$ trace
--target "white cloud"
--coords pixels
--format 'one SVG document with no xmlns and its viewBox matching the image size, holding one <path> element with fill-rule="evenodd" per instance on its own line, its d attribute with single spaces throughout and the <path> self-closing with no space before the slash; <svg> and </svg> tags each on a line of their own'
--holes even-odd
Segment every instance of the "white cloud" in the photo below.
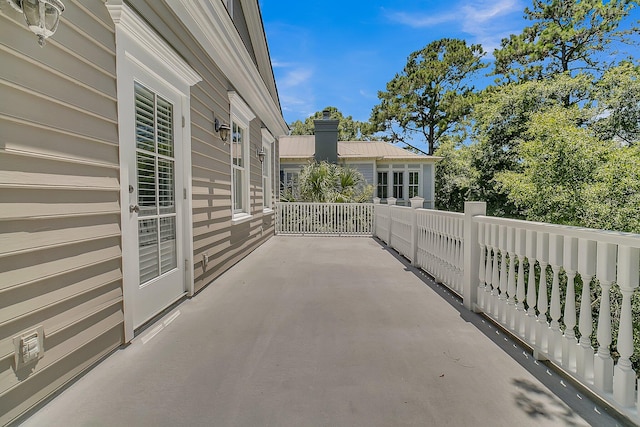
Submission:
<svg viewBox="0 0 640 427">
<path fill-rule="evenodd" d="M 313 74 L 312 69 L 308 68 L 300 67 L 286 72 L 278 81 L 279 87 L 284 88 L 289 88 L 298 86 L 302 85 L 306 83 L 312 78 Z"/>
<path fill-rule="evenodd" d="M 388 19 L 415 28 L 427 28 L 445 24 L 449 24 L 472 37 L 471 43 L 480 43 L 487 52 L 491 53 L 495 48 L 499 47 L 501 39 L 520 29 L 513 28 L 512 15 L 517 12 L 522 12 L 525 6 L 522 0 L 464 0 L 451 6 L 454 12 L 447 11 L 428 15 L 410 12 L 393 12 L 387 13 Z M 515 22 L 521 22 L 518 18 Z"/>
</svg>

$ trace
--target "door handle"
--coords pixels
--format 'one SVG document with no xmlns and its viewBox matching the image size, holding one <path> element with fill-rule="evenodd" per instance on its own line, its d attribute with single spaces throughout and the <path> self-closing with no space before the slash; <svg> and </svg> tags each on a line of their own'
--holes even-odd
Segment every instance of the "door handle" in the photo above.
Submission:
<svg viewBox="0 0 640 427">
<path fill-rule="evenodd" d="M 129 209 L 131 214 L 132 213 L 135 212 L 135 213 L 139 213 L 139 209 L 140 210 L 138 205 L 130 205 Z"/>
</svg>

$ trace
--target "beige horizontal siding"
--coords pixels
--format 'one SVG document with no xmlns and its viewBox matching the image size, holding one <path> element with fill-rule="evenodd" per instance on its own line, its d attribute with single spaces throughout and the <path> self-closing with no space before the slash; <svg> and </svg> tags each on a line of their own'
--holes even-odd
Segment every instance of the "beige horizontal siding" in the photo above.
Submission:
<svg viewBox="0 0 640 427">
<path fill-rule="evenodd" d="M 115 44 L 113 26 L 103 1 L 82 2 L 66 0 L 66 9 L 57 32 L 42 49 L 38 46 L 37 39 L 26 27 L 22 17 L 4 5 L 0 14 L 0 64 L 0 190 L 0 424 L 7 423 L 46 397 L 122 343 L 123 334 L 119 165 L 115 68 Z M 44 356 L 37 363 L 21 370 L 15 370 L 13 338 L 40 325 L 44 327 Z"/>
</svg>

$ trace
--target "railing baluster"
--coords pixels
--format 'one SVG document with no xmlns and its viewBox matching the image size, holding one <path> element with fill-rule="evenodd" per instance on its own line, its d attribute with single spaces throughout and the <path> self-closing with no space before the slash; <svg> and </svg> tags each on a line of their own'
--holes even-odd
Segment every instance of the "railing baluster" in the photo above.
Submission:
<svg viewBox="0 0 640 427">
<path fill-rule="evenodd" d="M 526 229 L 515 229 L 516 234 L 515 249 L 518 260 L 518 267 L 516 291 L 516 295 L 517 303 L 515 308 L 516 310 L 516 321 L 514 327 L 517 334 L 521 337 L 525 337 L 525 332 L 526 312 L 524 303 L 526 295 L 525 292 L 525 274 L 524 263 L 526 251 Z"/>
<path fill-rule="evenodd" d="M 575 336 L 576 316 L 575 278 L 578 267 L 578 239 L 571 237 L 565 237 L 563 247 L 563 266 L 567 276 L 567 289 L 565 299 L 565 309 L 563 318 L 565 326 L 565 330 L 562 342 L 562 365 L 567 369 L 576 373 L 576 352 L 578 343 Z"/>
<path fill-rule="evenodd" d="M 526 337 L 532 345 L 537 343 L 536 328 L 535 329 L 536 321 L 536 286 L 535 273 L 537 238 L 537 234 L 535 231 L 527 229 L 526 233 L 527 245 L 527 253 L 526 253 L 529 264 L 528 280 L 527 287 L 527 295 L 526 302 L 528 307 L 527 314 L 527 319 L 525 331 Z"/>
<path fill-rule="evenodd" d="M 613 360 L 610 354 L 609 346 L 612 340 L 611 327 L 610 298 L 610 291 L 612 283 L 616 277 L 616 255 L 617 249 L 616 245 L 602 242 L 597 242 L 597 252 L 596 277 L 598 278 L 602 292 L 600 302 L 597 332 L 598 350 L 595 356 L 594 363 L 594 385 L 606 392 L 613 392 Z"/>
<path fill-rule="evenodd" d="M 506 227 L 507 238 L 506 250 L 509 258 L 508 267 L 507 288 L 506 313 L 507 315 L 505 320 L 508 328 L 513 331 L 516 323 L 515 316 L 516 316 L 515 303 L 516 290 L 515 269 L 516 264 L 515 259 L 515 230 L 511 227 Z"/>
<path fill-rule="evenodd" d="M 485 235 L 485 224 L 478 224 L 478 242 L 480 246 L 479 269 L 479 276 L 478 287 L 477 292 L 478 304 L 480 308 L 485 309 L 485 285 L 486 287 L 485 279 L 486 263 L 487 255 L 486 253 L 487 249 Z"/>
<path fill-rule="evenodd" d="M 634 291 L 638 285 L 639 277 L 640 249 L 620 245 L 618 249 L 618 269 L 617 280 L 623 297 L 620 318 L 620 323 L 617 340 L 617 347 L 620 357 L 614 371 L 613 390 L 615 400 L 624 407 L 630 407 L 634 405 L 636 373 L 633 369 L 630 359 L 634 352 L 631 298 Z"/>
<path fill-rule="evenodd" d="M 493 228 L 491 224 L 487 223 L 485 231 L 485 238 L 487 249 L 487 253 L 485 273 L 485 312 L 490 316 L 493 302 L 492 296 L 493 294 L 492 284 L 493 270 L 493 251 L 492 230 Z"/>
<path fill-rule="evenodd" d="M 549 233 L 537 232 L 537 259 L 540 265 L 540 278 L 538 288 L 538 299 L 537 306 L 539 314 L 538 313 L 536 328 L 537 345 L 538 349 L 544 353 L 548 352 L 548 329 L 549 327 L 547 319 L 548 301 L 548 290 L 546 276 L 546 269 L 548 265 L 548 253 L 549 245 L 548 241 Z"/>
<path fill-rule="evenodd" d="M 582 378 L 587 381 L 593 381 L 594 357 L 594 351 L 591 345 L 591 335 L 593 331 L 591 309 L 591 299 L 590 284 L 595 274 L 596 256 L 596 242 L 591 240 L 579 239 L 578 248 L 578 270 L 581 276 L 583 284 L 579 317 L 579 330 L 581 335 L 576 355 L 577 373 Z"/>
<path fill-rule="evenodd" d="M 558 361 L 562 361 L 562 332 L 560 328 L 561 306 L 559 280 L 560 269 L 563 261 L 563 236 L 556 234 L 550 234 L 549 239 L 549 259 L 553 274 L 551 297 L 550 313 L 552 321 L 551 321 L 548 340 L 548 352 L 550 357 Z"/>
<path fill-rule="evenodd" d="M 500 294 L 498 299 L 499 305 L 497 314 L 498 316 L 498 321 L 504 325 L 506 323 L 507 315 L 506 311 L 507 299 L 507 252 L 506 248 L 507 244 L 506 226 L 499 226 L 499 240 L 500 262 L 499 287 Z"/>
</svg>

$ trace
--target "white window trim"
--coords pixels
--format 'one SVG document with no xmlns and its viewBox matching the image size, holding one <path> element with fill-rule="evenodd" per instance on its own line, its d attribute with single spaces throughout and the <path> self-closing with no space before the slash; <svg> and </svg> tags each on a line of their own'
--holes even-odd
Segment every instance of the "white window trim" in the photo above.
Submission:
<svg viewBox="0 0 640 427">
<path fill-rule="evenodd" d="M 232 199 L 231 204 L 232 224 L 238 224 L 247 221 L 252 217 L 250 199 L 250 149 L 251 145 L 250 138 L 250 122 L 256 117 L 251 109 L 235 91 L 229 91 L 228 95 L 230 103 L 230 111 L 232 127 L 234 122 L 243 129 L 243 161 L 244 169 L 242 184 L 243 189 L 242 198 L 243 212 L 234 212 L 234 199 L 233 160 L 233 150 L 230 148 L 231 180 L 231 195 Z M 232 147 L 233 142 L 229 145 Z"/>
<path fill-rule="evenodd" d="M 131 136 L 126 129 L 134 129 L 134 104 L 131 100 L 134 82 L 139 75 L 146 75 L 155 80 L 165 88 L 177 94 L 181 99 L 180 109 L 186 124 L 190 122 L 190 88 L 202 79 L 149 25 L 121 0 L 107 0 L 106 6 L 115 25 L 116 49 L 116 73 L 118 100 L 118 122 L 119 126 L 121 205 L 123 290 L 124 332 L 125 343 L 134 338 L 133 303 L 138 285 L 137 266 L 131 263 L 138 263 L 138 248 L 123 236 L 129 236 L 138 231 L 130 229 L 129 213 L 130 195 L 128 190 L 130 182 L 129 169 L 129 154 Z M 187 196 L 181 201 L 182 217 L 182 257 L 178 259 L 178 264 L 185 263 L 184 282 L 189 295 L 194 294 L 192 205 L 191 168 L 191 141 L 190 126 L 186 126 L 181 129 L 182 163 L 182 173 L 183 189 L 176 188 L 177 196 L 184 191 Z"/>
<path fill-rule="evenodd" d="M 262 146 L 267 153 L 267 163 L 263 164 L 263 168 L 266 166 L 268 171 L 267 175 L 264 174 L 264 168 L 262 172 L 262 178 L 263 184 L 265 176 L 268 178 L 268 187 L 263 189 L 263 213 L 269 214 L 274 213 L 273 207 L 274 205 L 273 177 L 274 173 L 274 147 L 275 139 L 271 133 L 266 128 L 262 128 Z"/>
</svg>

